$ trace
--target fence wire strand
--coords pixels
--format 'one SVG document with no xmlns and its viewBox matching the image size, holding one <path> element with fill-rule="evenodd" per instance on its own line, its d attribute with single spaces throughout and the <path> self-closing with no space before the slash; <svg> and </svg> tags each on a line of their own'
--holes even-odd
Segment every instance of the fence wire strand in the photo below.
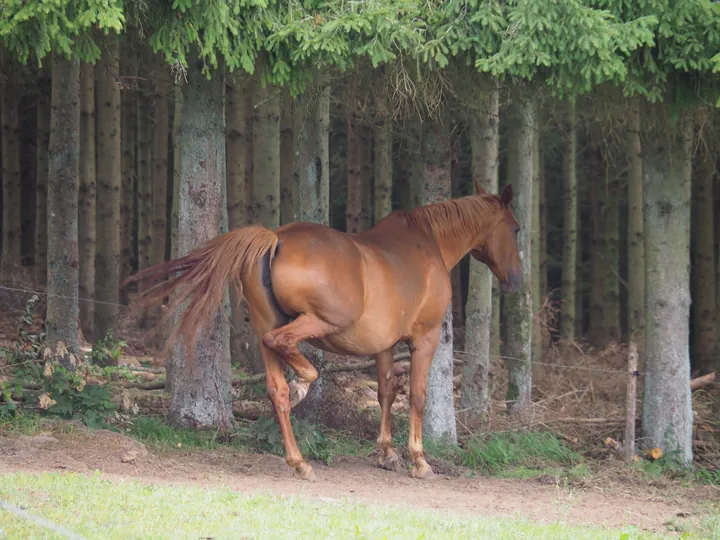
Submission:
<svg viewBox="0 0 720 540">
<path fill-rule="evenodd" d="M 127 309 L 131 308 L 129 305 L 97 300 L 90 298 L 85 298 L 62 295 L 55 295 L 30 289 L 0 285 L 0 290 L 28 294 L 34 294 L 48 298 L 50 297 L 82 301 L 97 304 L 111 305 Z M 560 364 L 530 360 L 529 364 L 572 370 L 581 370 L 602 373 L 610 373 L 627 375 L 629 373 L 625 370 L 618 370 L 603 368 L 596 368 L 588 366 Z M 490 355 L 490 358 L 520 362 L 528 362 L 520 358 L 502 355 Z M 464 355 L 468 355 L 467 351 L 453 351 L 454 354 Z M 642 375 L 642 372 L 637 372 L 636 375 Z"/>
</svg>

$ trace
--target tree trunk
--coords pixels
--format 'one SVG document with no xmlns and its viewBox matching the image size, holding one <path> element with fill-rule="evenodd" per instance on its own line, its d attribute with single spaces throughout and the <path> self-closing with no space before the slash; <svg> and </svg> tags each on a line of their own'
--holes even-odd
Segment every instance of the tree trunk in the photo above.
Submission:
<svg viewBox="0 0 720 540">
<path fill-rule="evenodd" d="M 591 223 L 590 278 L 589 305 L 589 319 L 588 338 L 595 346 L 600 347 L 605 344 L 604 327 L 604 310 L 603 292 L 605 267 L 603 258 L 605 250 L 604 225 L 605 209 L 607 192 L 605 184 L 605 178 L 601 156 L 599 150 L 591 149 L 589 159 L 589 182 L 591 209 L 590 215 Z"/>
<path fill-rule="evenodd" d="M 118 319 L 120 264 L 120 215 L 122 178 L 121 173 L 121 147 L 120 88 L 116 77 L 119 72 L 119 38 L 111 37 L 106 40 L 106 51 L 96 68 L 97 124 L 97 202 L 97 238 L 96 275 L 103 276 L 96 284 L 96 300 L 100 301 L 95 308 L 95 334 L 101 338 L 117 325 Z"/>
<path fill-rule="evenodd" d="M 577 273 L 578 234 L 577 230 L 578 220 L 577 165 L 577 127 L 576 102 L 568 103 L 568 134 L 566 142 L 564 155 L 563 216 L 563 241 L 561 295 L 562 302 L 561 321 L 561 338 L 568 343 L 575 339 L 576 317 Z"/>
<path fill-rule="evenodd" d="M 716 298 L 713 205 L 714 207 L 713 188 L 715 169 L 715 161 L 706 144 L 700 143 L 693 183 L 692 235 L 693 241 L 692 246 L 693 290 L 692 307 L 694 322 L 694 356 L 697 360 L 693 366 L 704 372 L 712 371 L 715 362 L 716 346 Z M 704 128 L 707 121 L 703 113 L 699 113 L 698 124 L 703 127 L 701 140 L 706 141 L 710 140 L 708 130 Z"/>
<path fill-rule="evenodd" d="M 466 308 L 465 335 L 465 347 L 466 355 L 461 388 L 461 409 L 469 410 L 471 418 L 487 413 L 491 391 L 489 378 L 492 311 L 492 297 L 493 275 L 487 266 L 470 257 L 469 264 L 468 289 Z M 499 92 L 496 85 L 485 94 L 484 104 L 486 110 L 472 117 L 470 129 L 472 160 L 472 177 L 488 193 L 498 193 L 499 141 Z"/>
<path fill-rule="evenodd" d="M 35 251 L 35 277 L 39 285 L 45 285 L 47 281 L 47 256 L 48 242 L 47 201 L 49 156 L 48 151 L 50 134 L 51 108 L 50 92 L 46 91 L 51 87 L 51 69 L 47 65 L 40 70 L 41 75 L 38 81 L 37 124 L 37 153 L 36 204 Z"/>
<path fill-rule="evenodd" d="M 60 54 L 53 59 L 50 139 L 49 144 L 48 201 L 48 269 L 46 329 L 48 342 L 59 352 L 64 346 L 70 353 L 79 354 L 79 314 L 78 297 L 79 279 L 78 214 L 80 146 L 80 67 L 78 61 L 68 61 Z M 64 362 L 65 367 L 72 369 L 72 363 Z"/>
<path fill-rule="evenodd" d="M 409 191 L 408 200 L 410 209 L 418 207 L 422 205 L 423 197 L 423 183 L 422 179 L 424 172 L 422 148 L 422 125 L 418 117 L 411 117 L 405 130 L 406 136 L 407 151 L 410 157 L 410 169 L 408 170 L 409 180 Z"/>
<path fill-rule="evenodd" d="M 358 127 L 359 134 L 361 190 L 361 215 L 360 224 L 362 232 L 368 230 L 374 225 L 373 195 L 374 179 L 374 172 L 373 133 L 371 128 L 365 121 L 361 121 Z"/>
<path fill-rule="evenodd" d="M 423 428 L 424 435 L 431 439 L 443 439 L 453 444 L 457 443 L 456 421 L 453 397 L 453 350 L 452 309 L 450 303 L 442 323 L 440 340 L 431 365 L 427 381 L 426 400 L 424 411 Z M 451 195 L 450 158 L 450 136 L 436 122 L 425 124 L 422 139 L 423 163 L 423 197 L 422 201 L 424 205 L 449 199 Z"/>
<path fill-rule="evenodd" d="M 612 157 L 608 155 L 605 159 L 605 183 L 603 187 L 606 193 L 604 197 L 605 203 L 604 207 L 603 232 L 604 242 L 603 265 L 603 340 L 607 343 L 616 343 L 620 341 L 620 316 L 619 245 L 619 215 L 618 198 L 619 194 L 618 185 L 618 168 L 613 164 Z"/>
<path fill-rule="evenodd" d="M 96 163 L 95 140 L 95 77 L 93 65 L 84 62 L 81 66 L 80 81 L 80 168 L 78 237 L 80 257 L 79 284 L 80 306 L 80 325 L 85 336 L 89 339 L 93 336 L 94 322 L 94 302 L 89 301 L 94 298 L 95 288 L 96 223 Z"/>
<path fill-rule="evenodd" d="M 627 257 L 628 279 L 628 319 L 629 341 L 637 343 L 643 341 L 644 329 L 644 239 L 643 216 L 643 177 L 640 134 L 641 125 L 640 116 L 640 106 L 637 99 L 633 99 L 628 109 L 627 146 L 627 158 L 629 163 L 627 195 L 628 199 L 628 217 L 627 242 L 628 248 Z"/>
<path fill-rule="evenodd" d="M 379 112 L 375 125 L 374 132 L 375 171 L 374 178 L 374 218 L 375 224 L 392 212 L 392 144 L 393 140 L 392 123 L 387 112 L 387 99 L 378 104 Z"/>
<path fill-rule="evenodd" d="M 362 228 L 362 189 L 360 133 L 359 132 L 360 126 L 357 115 L 350 106 L 346 114 L 346 127 L 347 148 L 346 152 L 347 182 L 346 225 L 346 232 L 353 233 L 361 232 Z"/>
<path fill-rule="evenodd" d="M 544 303 L 548 294 L 548 261 L 547 250 L 548 238 L 547 215 L 545 159 L 546 153 L 546 146 L 541 143 L 539 151 L 539 174 L 538 189 L 539 205 L 538 209 L 539 217 L 539 234 L 541 239 L 540 243 L 539 252 L 540 290 L 540 297 Z M 549 343 L 548 336 L 546 334 L 544 344 L 546 347 Z"/>
<path fill-rule="evenodd" d="M 294 137 L 293 186 L 294 214 L 297 220 L 329 225 L 329 138 L 330 120 L 329 116 L 330 94 L 330 86 L 323 86 L 317 101 L 302 97 L 295 110 L 293 129 Z M 297 408 L 297 416 L 315 422 L 319 421 L 320 405 L 323 395 L 325 362 L 323 351 L 315 348 L 306 343 L 302 343 L 299 349 L 310 361 L 318 371 L 319 375 L 310 388 L 306 397 Z"/>
<path fill-rule="evenodd" d="M 227 231 L 225 140 L 224 78 L 222 71 L 214 71 L 212 80 L 208 81 L 197 68 L 198 58 L 190 58 L 187 82 L 183 87 L 183 123 L 181 145 L 181 171 L 178 213 L 178 255 L 182 256 L 193 249 Z M 201 330 L 192 364 L 188 364 L 183 345 L 178 343 L 173 352 L 172 369 L 167 378 L 172 377 L 169 410 L 169 416 L 176 426 L 196 428 L 212 428 L 227 436 L 232 426 L 232 402 L 230 390 L 229 317 L 229 299 L 226 293 L 222 308 L 217 311 L 209 325 Z M 193 197 L 192 193 L 204 193 L 205 197 Z"/>
<path fill-rule="evenodd" d="M 152 207 L 152 225 L 151 264 L 158 264 L 166 260 L 167 242 L 167 193 L 169 166 L 168 156 L 169 120 L 169 102 L 168 97 L 170 90 L 168 79 L 170 70 L 162 57 L 157 57 L 152 60 L 156 64 L 155 75 L 154 114 L 155 119 L 153 136 Z"/>
<path fill-rule="evenodd" d="M 532 180 L 531 239 L 531 291 L 532 313 L 532 347 L 531 360 L 541 362 L 543 358 L 542 321 L 544 314 L 540 312 L 542 305 L 540 294 L 540 245 L 543 240 L 540 234 L 540 221 L 539 217 L 540 201 L 539 197 L 540 191 L 539 187 L 540 177 L 540 131 L 539 127 L 533 131 L 532 150 L 532 161 L 533 175 Z M 542 366 L 533 366 L 535 372 Z M 537 119 L 535 124 L 539 126 Z"/>
<path fill-rule="evenodd" d="M 2 168 L 1 174 L 3 186 L 2 258 L 0 262 L 17 265 L 21 265 L 21 202 L 20 140 L 18 110 L 20 98 L 19 83 L 19 73 L 5 48 L 0 46 L 0 100 L 0 129 Z"/>
<path fill-rule="evenodd" d="M 531 99 L 516 94 L 511 105 L 509 123 L 508 146 L 508 183 L 512 183 L 514 195 L 513 209 L 520 228 L 517 241 L 522 266 L 523 282 L 520 291 L 506 295 L 504 299 L 504 321 L 501 351 L 508 365 L 508 387 L 507 391 L 508 411 L 512 413 L 523 413 L 529 408 L 531 397 L 532 316 L 533 310 L 531 294 L 531 259 L 533 164 L 533 138 L 536 127 L 535 118 L 535 105 Z"/>
<path fill-rule="evenodd" d="M 692 428 L 693 420 L 689 382 L 690 368 L 688 347 L 690 294 L 689 289 L 689 249 L 692 146 L 692 125 L 683 114 L 679 123 L 664 129 L 655 127 L 645 140 L 643 167 L 644 219 L 645 241 L 645 300 L 646 310 L 644 354 L 645 382 L 642 427 L 649 446 L 661 448 L 665 454 L 673 450 L 678 450 L 677 460 L 688 465 L 692 460 Z"/>
<path fill-rule="evenodd" d="M 280 177 L 281 173 L 280 160 L 280 97 L 278 88 L 270 87 L 263 88 L 258 78 L 255 82 L 254 96 L 253 131 L 253 174 L 252 193 L 254 222 L 274 229 L 280 225 Z M 256 336 L 250 336 L 247 349 L 248 367 L 255 371 L 264 370 L 259 348 L 259 342 Z"/>
<path fill-rule="evenodd" d="M 293 184 L 294 180 L 293 171 L 293 109 L 294 103 L 289 91 L 284 90 L 281 107 L 280 134 L 280 223 L 285 224 L 294 221 L 293 198 Z"/>
<path fill-rule="evenodd" d="M 121 282 L 133 273 L 135 254 L 134 238 L 136 210 L 136 194 L 135 190 L 137 173 L 137 150 L 136 146 L 137 136 L 137 105 L 136 92 L 127 88 L 121 94 L 121 162 L 122 186 L 120 243 L 121 247 Z M 137 66 L 138 56 L 133 50 L 130 40 L 126 40 L 121 44 L 122 64 L 121 68 L 127 77 L 135 78 L 138 72 Z M 127 304 L 129 300 L 127 289 L 122 289 L 121 298 L 122 303 Z"/>
<path fill-rule="evenodd" d="M 147 80 L 139 87 L 137 93 L 137 136 L 137 220 L 138 270 L 151 267 L 152 255 L 152 202 L 154 122 L 152 81 Z M 150 79 L 150 54 L 149 50 L 143 50 L 140 55 L 139 76 Z M 142 284 L 138 283 L 138 288 L 142 290 Z"/>
<path fill-rule="evenodd" d="M 247 147 L 253 143 L 247 132 L 246 97 L 249 78 L 242 79 L 237 75 L 232 79 L 228 78 L 226 82 L 227 162 L 228 209 L 229 229 L 244 227 L 248 221 L 247 210 L 249 202 L 246 197 L 248 180 Z M 256 333 L 250 324 L 245 304 L 232 287 L 230 288 L 230 298 L 232 313 L 230 346 L 232 362 L 245 367 L 256 368 L 247 358 L 248 348 L 257 341 Z M 251 349 L 257 353 L 257 347 Z"/>
</svg>

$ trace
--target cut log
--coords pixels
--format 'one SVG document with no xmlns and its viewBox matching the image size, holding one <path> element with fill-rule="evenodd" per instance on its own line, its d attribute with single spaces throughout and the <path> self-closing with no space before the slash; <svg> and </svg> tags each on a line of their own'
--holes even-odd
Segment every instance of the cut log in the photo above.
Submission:
<svg viewBox="0 0 720 540">
<path fill-rule="evenodd" d="M 715 382 L 716 378 L 716 372 L 712 372 L 705 375 L 692 379 L 691 378 L 690 385 L 691 391 L 699 390 Z"/>
</svg>

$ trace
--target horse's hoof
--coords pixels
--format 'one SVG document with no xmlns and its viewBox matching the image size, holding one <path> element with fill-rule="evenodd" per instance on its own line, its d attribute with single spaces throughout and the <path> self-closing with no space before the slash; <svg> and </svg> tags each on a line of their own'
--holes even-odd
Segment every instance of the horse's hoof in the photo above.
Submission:
<svg viewBox="0 0 720 540">
<path fill-rule="evenodd" d="M 295 380 L 291 380 L 288 384 L 290 392 L 290 404 L 292 409 L 299 404 L 307 395 L 309 388 L 309 383 L 302 383 Z"/>
<path fill-rule="evenodd" d="M 304 462 L 295 469 L 295 473 L 296 477 L 302 480 L 316 481 L 316 476 L 311 466 L 308 463 Z"/>
<path fill-rule="evenodd" d="M 417 479 L 423 479 L 427 480 L 433 478 L 435 474 L 431 467 L 425 462 L 424 462 L 419 465 L 415 465 L 410 472 L 410 476 Z"/>
<path fill-rule="evenodd" d="M 381 453 L 378 455 L 377 462 L 377 467 L 390 471 L 397 472 L 401 472 L 403 468 L 403 464 L 401 459 L 399 457 L 394 451 L 390 451 L 385 455 Z"/>
</svg>

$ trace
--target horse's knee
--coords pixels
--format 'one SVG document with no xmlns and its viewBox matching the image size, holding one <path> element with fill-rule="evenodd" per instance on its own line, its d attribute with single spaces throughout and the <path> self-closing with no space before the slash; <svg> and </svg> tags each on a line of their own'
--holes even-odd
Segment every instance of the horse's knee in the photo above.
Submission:
<svg viewBox="0 0 720 540">
<path fill-rule="evenodd" d="M 425 388 L 411 393 L 410 399 L 410 403 L 411 409 L 417 412 L 423 411 L 426 399 L 426 393 Z"/>
<path fill-rule="evenodd" d="M 276 341 L 275 337 L 272 332 L 272 331 L 265 333 L 262 338 L 262 343 L 265 347 L 269 349 L 274 350 L 276 345 Z"/>
</svg>

